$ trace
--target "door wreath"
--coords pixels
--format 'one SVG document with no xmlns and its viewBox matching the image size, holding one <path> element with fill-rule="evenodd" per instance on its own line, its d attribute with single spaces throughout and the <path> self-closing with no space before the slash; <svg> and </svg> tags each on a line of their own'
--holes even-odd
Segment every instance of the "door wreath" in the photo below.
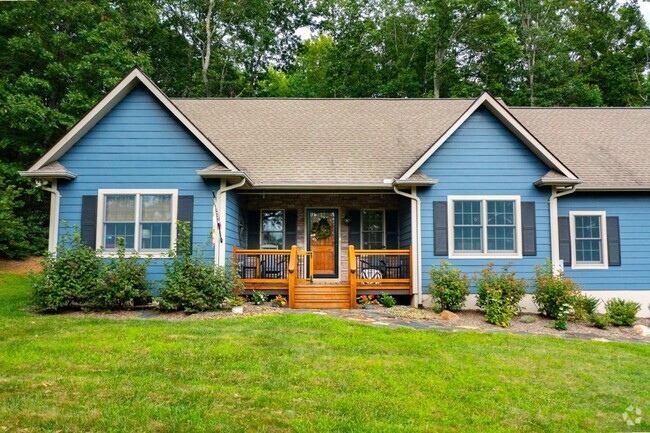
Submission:
<svg viewBox="0 0 650 433">
<path fill-rule="evenodd" d="M 332 233 L 332 227 L 328 219 L 324 217 L 318 221 L 313 223 L 311 228 L 311 232 L 312 236 L 314 236 L 316 240 L 321 240 L 326 239 L 330 237 Z"/>
</svg>

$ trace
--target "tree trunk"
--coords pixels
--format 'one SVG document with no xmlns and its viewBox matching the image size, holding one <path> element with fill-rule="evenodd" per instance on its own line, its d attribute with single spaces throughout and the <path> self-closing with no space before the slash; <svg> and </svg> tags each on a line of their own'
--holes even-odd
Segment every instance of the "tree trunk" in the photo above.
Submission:
<svg viewBox="0 0 650 433">
<path fill-rule="evenodd" d="M 211 92 L 208 74 L 211 60 L 212 31 L 212 16 L 215 0 L 210 0 L 208 7 L 208 11 L 205 20 L 205 31 L 206 29 L 205 45 L 202 57 L 202 79 L 205 89 L 206 97 L 211 97 Z"/>
<path fill-rule="evenodd" d="M 435 64 L 433 82 L 433 94 L 434 98 L 440 98 L 441 76 L 441 72 L 444 61 L 444 53 L 445 51 L 443 47 L 437 47 L 435 53 Z"/>
</svg>

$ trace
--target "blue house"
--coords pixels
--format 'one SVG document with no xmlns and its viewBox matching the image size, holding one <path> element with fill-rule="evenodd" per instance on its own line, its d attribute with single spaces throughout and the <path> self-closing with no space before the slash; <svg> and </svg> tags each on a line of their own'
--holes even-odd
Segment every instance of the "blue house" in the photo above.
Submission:
<svg viewBox="0 0 650 433">
<path fill-rule="evenodd" d="M 474 99 L 169 99 L 141 71 L 135 69 L 26 172 L 20 172 L 51 193 L 50 250 L 54 249 L 65 227 L 79 226 L 85 243 L 113 255 L 118 237 L 124 237 L 128 250 L 155 257 L 148 272 L 151 279 L 161 279 L 166 252 L 175 245 L 178 220 L 189 222 L 196 253 L 222 266 L 235 262 L 246 288 L 288 294 L 292 307 L 354 307 L 356 295 L 387 292 L 420 305 L 427 303 L 428 269 L 444 260 L 471 274 L 489 263 L 508 265 L 522 277 L 532 277 L 535 266 L 550 258 L 556 268 L 580 283 L 585 291 L 600 298 L 623 297 L 643 303 L 646 316 L 650 295 L 650 113 L 647 109 L 569 108 L 513 108 L 485 93 Z"/>
</svg>

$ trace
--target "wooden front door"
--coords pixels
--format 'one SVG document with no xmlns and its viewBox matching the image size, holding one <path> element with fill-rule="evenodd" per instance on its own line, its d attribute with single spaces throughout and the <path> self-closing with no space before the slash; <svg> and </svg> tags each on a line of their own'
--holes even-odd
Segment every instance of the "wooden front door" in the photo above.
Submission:
<svg viewBox="0 0 650 433">
<path fill-rule="evenodd" d="M 307 227 L 308 249 L 312 250 L 314 266 L 314 278 L 338 278 L 338 211 L 334 209 L 307 209 Z"/>
</svg>

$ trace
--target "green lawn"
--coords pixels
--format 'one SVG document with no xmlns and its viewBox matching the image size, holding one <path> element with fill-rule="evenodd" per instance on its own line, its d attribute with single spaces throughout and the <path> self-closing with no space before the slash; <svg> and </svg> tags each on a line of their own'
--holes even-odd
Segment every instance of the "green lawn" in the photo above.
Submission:
<svg viewBox="0 0 650 433">
<path fill-rule="evenodd" d="M 78 319 L 27 313 L 28 283 L 25 277 L 0 273 L 0 431 L 87 431 L 104 432 L 170 431 L 340 431 L 351 432 L 448 431 L 452 432 L 521 431 L 650 431 L 650 347 L 639 344 L 605 343 L 510 335 L 379 329 L 315 315 L 286 315 L 228 320 L 175 322 L 151 320 Z M 640 406 L 645 416 L 643 423 L 633 429 L 624 424 L 621 413 L 630 405 Z"/>
</svg>

